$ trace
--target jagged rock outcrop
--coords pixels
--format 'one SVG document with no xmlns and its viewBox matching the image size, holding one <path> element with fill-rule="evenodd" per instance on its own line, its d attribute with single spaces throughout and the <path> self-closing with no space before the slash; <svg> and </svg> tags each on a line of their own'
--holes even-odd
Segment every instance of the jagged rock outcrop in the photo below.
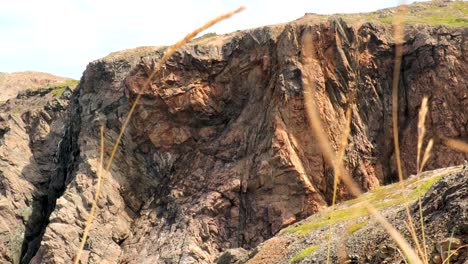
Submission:
<svg viewBox="0 0 468 264">
<path fill-rule="evenodd" d="M 349 23 L 334 16 L 325 21 L 313 15 L 306 16 L 288 24 L 266 27 L 205 39 L 202 44 L 195 42 L 182 48 L 169 60 L 144 94 L 118 149 L 115 161 L 105 180 L 97 214 L 82 257 L 82 263 L 213 263 L 218 255 L 228 248 L 251 248 L 275 234 L 281 229 L 327 206 L 332 201 L 333 171 L 325 161 L 310 131 L 304 109 L 303 89 L 304 55 L 312 53 L 312 67 L 315 78 L 316 99 L 325 130 L 335 149 L 340 139 L 347 107 L 353 109 L 352 128 L 346 155 L 346 167 L 364 191 L 395 180 L 391 118 L 391 86 L 394 58 L 394 46 L 389 25 L 377 23 Z M 62 182 L 50 190 L 60 190 L 48 195 L 48 209 L 53 210 L 47 220 L 47 228 L 37 238 L 41 244 L 36 254 L 23 251 L 23 262 L 40 263 L 68 263 L 75 255 L 94 194 L 99 156 L 99 127 L 105 126 L 105 155 L 107 159 L 131 104 L 141 90 L 141 86 L 164 52 L 164 46 L 114 54 L 89 64 L 72 99 L 72 104 L 61 157 L 55 166 Z M 466 45 L 467 28 L 449 28 L 442 26 L 414 25 L 406 29 L 399 98 L 399 113 L 403 163 L 406 173 L 414 173 L 415 164 L 417 111 L 423 96 L 429 96 L 428 135 L 437 139 L 446 136 L 463 139 L 467 137 L 468 115 L 464 110 L 468 108 Z M 459 164 L 468 156 L 449 149 L 436 141 L 428 168 L 436 168 Z M 313 52 L 303 50 L 303 38 L 311 38 L 314 44 Z M 339 186 L 339 200 L 351 198 L 345 187 Z M 67 185 L 63 195 L 55 201 L 63 185 Z"/>
<path fill-rule="evenodd" d="M 67 112 L 69 101 L 67 94 L 71 93 L 71 89 L 66 87 L 60 88 L 45 88 L 33 90 L 27 90 L 18 94 L 17 98 L 0 105 L 0 231 L 0 263 L 20 263 L 21 257 L 29 255 L 29 259 L 36 252 L 40 242 L 40 237 L 48 221 L 48 215 L 54 208 L 55 200 L 64 190 L 64 181 L 59 170 L 62 153 L 59 150 L 70 145 L 66 140 L 66 131 L 69 126 L 69 116 Z"/>
</svg>

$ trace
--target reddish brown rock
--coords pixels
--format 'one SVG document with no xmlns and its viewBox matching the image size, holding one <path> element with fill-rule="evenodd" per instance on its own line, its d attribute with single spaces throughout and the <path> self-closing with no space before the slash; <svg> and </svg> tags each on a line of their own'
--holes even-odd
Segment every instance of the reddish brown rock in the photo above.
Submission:
<svg viewBox="0 0 468 264">
<path fill-rule="evenodd" d="M 250 248 L 269 238 L 282 228 L 319 210 L 331 202 L 333 182 L 333 170 L 325 161 L 309 128 L 304 109 L 304 38 L 313 38 L 312 60 L 307 66 L 314 76 L 317 103 L 325 132 L 336 150 L 345 124 L 345 112 L 348 106 L 353 108 L 352 127 L 345 159 L 346 168 L 364 190 L 395 180 L 391 118 L 391 89 L 394 55 L 394 46 L 389 25 L 369 23 L 351 25 L 336 17 L 319 23 L 315 16 L 309 15 L 292 23 L 239 32 L 188 45 L 172 56 L 145 92 L 119 148 L 112 168 L 105 180 L 97 214 L 82 259 L 88 263 L 212 263 L 223 249 L 241 247 Z M 155 64 L 162 56 L 164 48 L 144 48 L 146 55 L 140 60 L 141 52 L 116 54 L 91 63 L 86 70 L 75 95 L 68 140 L 74 143 L 59 162 L 70 165 L 63 167 L 67 186 L 51 214 L 38 251 L 31 263 L 68 263 L 75 254 L 93 198 L 99 155 L 99 125 L 105 124 L 106 160 L 129 108 Z M 409 174 L 415 171 L 417 111 L 423 96 L 428 96 L 431 108 L 427 124 L 429 136 L 467 138 L 467 88 L 464 80 L 467 70 L 465 41 L 467 29 L 421 26 L 407 27 L 399 95 L 399 117 L 404 168 Z M 446 148 L 436 141 L 433 158 L 427 165 L 431 168 L 460 164 L 466 156 Z M 338 198 L 342 200 L 350 197 L 346 189 L 340 184 Z"/>
</svg>

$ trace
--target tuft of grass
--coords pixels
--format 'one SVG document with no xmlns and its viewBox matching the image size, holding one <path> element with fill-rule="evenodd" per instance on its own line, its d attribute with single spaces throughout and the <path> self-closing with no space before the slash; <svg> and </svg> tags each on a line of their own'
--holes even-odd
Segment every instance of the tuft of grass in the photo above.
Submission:
<svg viewBox="0 0 468 264">
<path fill-rule="evenodd" d="M 63 93 L 65 91 L 66 87 L 62 87 L 55 89 L 50 92 L 54 97 L 60 97 Z"/>
<path fill-rule="evenodd" d="M 54 89 L 50 92 L 54 97 L 56 97 L 57 98 L 61 96 L 67 87 L 71 88 L 69 89 L 75 89 L 79 82 L 78 80 L 67 80 L 62 82 L 50 84 L 49 87 Z"/>
<path fill-rule="evenodd" d="M 197 38 L 192 39 L 189 43 L 193 44 L 196 43 L 203 42 L 201 41 L 206 40 L 213 37 L 217 36 L 217 33 L 211 32 L 209 33 L 207 33 Z"/>
<path fill-rule="evenodd" d="M 69 88 L 73 89 L 78 85 L 79 81 L 77 80 L 69 79 L 71 80 L 68 80 L 61 82 L 50 84 L 49 87 L 54 88 L 60 88 L 71 87 Z"/>
<path fill-rule="evenodd" d="M 364 227 L 368 224 L 368 221 L 361 221 L 363 222 L 356 223 L 351 225 L 347 227 L 347 231 L 349 235 L 350 235 Z"/>
<path fill-rule="evenodd" d="M 297 263 L 301 261 L 306 257 L 310 255 L 312 253 L 320 247 L 318 245 L 314 245 L 309 247 L 308 247 L 299 252 L 293 257 L 290 260 L 291 263 Z"/>
<path fill-rule="evenodd" d="M 432 185 L 444 176 L 443 173 L 442 175 L 438 175 L 425 181 L 424 181 L 413 190 L 408 196 L 410 200 L 411 200 L 415 199 L 421 195 L 425 194 L 432 186 Z"/>
</svg>

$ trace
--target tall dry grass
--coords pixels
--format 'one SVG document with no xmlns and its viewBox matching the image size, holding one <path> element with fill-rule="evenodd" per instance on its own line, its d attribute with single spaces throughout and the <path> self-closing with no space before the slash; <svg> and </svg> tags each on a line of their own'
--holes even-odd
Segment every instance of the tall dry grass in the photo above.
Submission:
<svg viewBox="0 0 468 264">
<path fill-rule="evenodd" d="M 352 114 L 351 104 L 346 112 L 346 120 L 338 151 L 334 153 L 331 143 L 324 132 L 322 123 L 315 104 L 315 91 L 313 74 L 308 67 L 312 67 L 314 59 L 313 53 L 314 49 L 311 36 L 307 36 L 307 31 L 302 43 L 303 49 L 302 58 L 304 66 L 304 99 L 306 112 L 312 132 L 315 136 L 326 161 L 332 166 L 334 172 L 332 205 L 332 212 L 336 203 L 336 195 L 338 183 L 343 182 L 353 196 L 362 196 L 362 191 L 345 169 L 343 162 L 348 137 L 350 133 Z M 97 174 L 98 178 L 94 200 L 88 217 L 79 248 L 76 254 L 74 264 L 79 263 L 80 259 L 95 213 L 102 185 L 102 176 L 107 174 L 111 167 L 120 142 L 142 95 L 161 68 L 174 52 L 201 32 L 225 19 L 229 18 L 245 8 L 241 7 L 232 12 L 222 15 L 210 21 L 187 35 L 181 40 L 169 48 L 142 86 L 123 124 L 112 150 L 107 164 L 104 169 L 104 128 L 101 126 L 101 146 L 100 163 Z M 421 203 L 419 198 L 420 223 L 422 232 L 422 243 L 418 240 L 416 230 L 407 204 L 404 206 L 408 217 L 406 224 L 417 250 L 409 244 L 399 231 L 392 226 L 378 211 L 374 206 L 366 201 L 363 202 L 364 206 L 381 225 L 396 243 L 411 264 L 428 263 L 424 226 Z M 404 20 L 405 6 L 401 6 L 394 20 L 395 60 L 392 87 L 392 117 L 395 153 L 399 182 L 404 189 L 402 168 L 399 147 L 398 124 L 398 86 L 401 67 L 403 37 L 404 31 Z M 429 158 L 434 140 L 430 139 L 421 158 L 421 154 L 425 133 L 424 123 L 427 112 L 427 97 L 423 101 L 419 116 L 418 128 L 417 163 L 418 176 Z M 448 146 L 456 150 L 468 153 L 468 144 L 458 140 L 445 138 L 443 142 Z M 330 224 L 327 248 L 327 263 L 330 263 L 330 255 L 332 228 Z M 453 252 L 443 261 L 448 263 L 450 258 L 455 252 Z M 459 250 L 468 246 L 465 245 L 455 250 Z"/>
<path fill-rule="evenodd" d="M 447 138 L 443 138 L 443 143 L 450 148 L 461 152 L 468 153 L 468 143 L 463 142 L 463 141 L 456 139 Z"/>
<path fill-rule="evenodd" d="M 107 164 L 103 171 L 104 163 L 104 128 L 101 126 L 101 147 L 100 162 L 98 172 L 98 181 L 94 200 L 88 217 L 86 223 L 80 245 L 75 256 L 74 263 L 78 264 L 80 260 L 95 213 L 102 185 L 102 175 L 109 173 L 116 153 L 124 133 L 129 124 L 129 123 L 139 101 L 153 79 L 167 61 L 174 53 L 178 49 L 191 40 L 201 32 L 224 20 L 229 18 L 245 9 L 245 7 L 239 7 L 239 8 L 231 12 L 219 16 L 209 21 L 205 24 L 188 34 L 182 39 L 167 49 L 164 55 L 144 83 L 130 109 L 114 144 Z"/>
<path fill-rule="evenodd" d="M 338 164 L 333 167 L 334 172 L 333 187 L 332 201 L 331 208 L 332 212 L 331 212 L 330 216 L 333 220 L 333 213 L 335 208 L 337 188 L 338 186 L 339 180 L 341 176 L 341 170 L 344 166 L 343 164 L 343 160 L 345 152 L 348 142 L 348 138 L 351 130 L 352 110 L 352 104 L 350 104 L 346 112 L 346 123 L 345 123 L 338 152 L 335 160 Z M 330 262 L 331 239 L 332 235 L 332 222 L 329 225 L 329 232 L 327 246 L 327 261 L 326 259 L 327 264 Z"/>
<path fill-rule="evenodd" d="M 304 69 L 304 101 L 306 112 L 312 132 L 325 159 L 334 169 L 335 173 L 340 171 L 342 178 L 336 180 L 342 180 L 353 196 L 359 196 L 363 194 L 360 188 L 349 175 L 338 158 L 338 155 L 333 150 L 331 143 L 324 131 L 323 127 L 315 102 L 315 95 L 314 76 L 312 69 L 314 66 L 314 46 L 312 40 L 312 36 L 310 31 L 305 31 L 302 42 L 302 62 Z M 374 206 L 366 201 L 362 203 L 370 213 L 383 227 L 389 235 L 390 235 L 410 261 L 415 264 L 421 264 L 423 263 L 411 246 L 403 237 L 378 211 Z M 327 260 L 331 259 L 328 255 Z"/>
<path fill-rule="evenodd" d="M 82 238 L 79 249 L 75 257 L 74 264 L 78 264 L 88 236 L 97 206 L 100 195 L 102 188 L 103 175 L 104 153 L 104 125 L 101 125 L 100 130 L 100 156 L 98 168 L 97 173 L 97 179 L 98 177 L 97 183 L 96 190 L 94 198 L 90 212 L 88 217 L 86 223 Z"/>
<path fill-rule="evenodd" d="M 343 149 L 339 149 L 338 153 L 334 153 L 331 144 L 325 134 L 316 106 L 314 98 L 314 82 L 313 75 L 310 70 L 313 65 L 313 53 L 314 49 L 311 35 L 303 40 L 303 62 L 305 70 L 304 74 L 305 78 L 304 85 L 304 102 L 311 129 L 326 160 L 333 168 L 334 172 L 333 195 L 331 207 L 332 213 L 336 202 L 336 195 L 337 183 L 341 176 L 343 182 L 353 195 L 358 196 L 363 193 L 353 180 L 346 172 L 343 167 L 342 161 L 343 157 Z M 427 249 L 427 245 L 422 208 L 421 198 L 419 195 L 418 202 L 421 234 L 422 242 L 418 238 L 417 230 L 410 212 L 408 202 L 405 202 L 405 209 L 407 220 L 404 221 L 405 225 L 409 232 L 416 248 L 413 248 L 394 227 L 390 225 L 386 219 L 369 203 L 365 203 L 364 205 L 374 218 L 381 224 L 388 234 L 392 237 L 409 261 L 409 263 L 420 263 L 429 264 L 429 259 Z M 392 85 L 392 117 L 395 158 L 400 186 L 403 190 L 404 186 L 403 181 L 404 177 L 401 162 L 398 122 L 398 88 L 403 50 L 404 24 L 404 18 L 407 8 L 405 5 L 400 5 L 394 19 L 393 23 L 395 47 L 395 55 Z M 418 129 L 417 154 L 417 177 L 419 177 L 425 166 L 429 158 L 434 143 L 433 138 L 429 140 L 422 155 L 423 144 L 426 132 L 425 125 L 425 121 L 428 110 L 428 100 L 426 96 L 422 101 L 419 114 Z M 468 144 L 458 140 L 445 138 L 443 141 L 446 145 L 456 150 L 468 153 Z M 330 262 L 331 225 L 330 223 L 327 250 L 327 258 L 326 263 Z M 345 139 L 349 134 L 350 121 L 347 114 L 346 128 L 341 139 Z M 448 263 L 450 255 L 443 261 Z M 347 143 L 342 141 L 340 146 L 344 146 Z M 333 212 L 330 217 L 333 218 Z"/>
<path fill-rule="evenodd" d="M 419 113 L 418 120 L 418 124 L 417 155 L 417 177 L 420 181 L 420 174 L 423 170 L 426 162 L 429 159 L 433 144 L 433 139 L 430 139 L 425 149 L 424 154 L 421 161 L 421 152 L 423 145 L 424 140 L 426 131 L 425 124 L 426 116 L 428 112 L 428 98 L 424 97 L 422 101 L 421 106 Z M 424 258 L 425 263 L 428 263 L 427 244 L 426 239 L 424 222 L 423 211 L 422 207 L 421 194 L 418 197 L 418 204 L 420 223 L 422 242 L 423 251 L 420 253 Z"/>
<path fill-rule="evenodd" d="M 395 53 L 392 84 L 392 124 L 394 144 L 394 150 L 398 176 L 401 189 L 404 190 L 404 179 L 401 162 L 400 145 L 399 140 L 398 109 L 399 80 L 401 69 L 401 64 L 403 52 L 404 24 L 404 18 L 407 11 L 407 5 L 401 5 L 397 8 L 397 12 L 394 18 L 393 25 L 394 30 L 393 35 L 395 43 Z M 416 228 L 409 209 L 408 201 L 405 201 L 405 211 L 408 219 L 405 221 L 405 225 L 410 233 L 413 241 L 416 246 L 419 255 L 424 263 L 428 263 L 416 234 Z"/>
</svg>

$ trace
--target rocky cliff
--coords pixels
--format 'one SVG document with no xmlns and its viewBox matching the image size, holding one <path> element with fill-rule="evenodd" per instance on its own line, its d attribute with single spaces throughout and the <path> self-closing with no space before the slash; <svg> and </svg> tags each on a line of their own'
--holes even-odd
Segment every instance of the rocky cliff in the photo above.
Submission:
<svg viewBox="0 0 468 264">
<path fill-rule="evenodd" d="M 336 149 L 343 129 L 346 109 L 352 107 L 352 127 L 345 159 L 346 168 L 365 191 L 396 180 L 391 119 L 391 87 L 395 48 L 390 25 L 377 22 L 357 22 L 353 19 L 307 15 L 294 22 L 201 39 L 182 48 L 170 59 L 142 97 L 130 126 L 125 133 L 110 173 L 106 176 L 96 215 L 81 263 L 213 263 L 219 254 L 229 248 L 252 248 L 284 228 L 326 207 L 331 201 L 333 182 L 332 168 L 326 163 L 309 128 L 304 109 L 303 86 L 303 39 L 309 37 L 315 43 L 313 64 L 317 102 L 326 133 Z M 164 47 L 148 47 L 120 52 L 89 64 L 70 101 L 57 110 L 46 105 L 35 111 L 3 109 L 0 127 L 0 182 L 3 238 L 2 261 L 29 263 L 70 263 L 78 246 L 94 194 L 99 155 L 99 126 L 105 126 L 106 159 L 128 111 L 146 78 L 165 51 Z M 443 137 L 466 139 L 468 131 L 467 44 L 468 27 L 433 26 L 418 24 L 406 27 L 399 93 L 399 115 L 403 163 L 407 175 L 415 172 L 417 112 L 423 96 L 429 96 L 428 132 L 436 141 L 428 167 L 432 169 L 460 164 L 468 157 L 447 148 L 436 139 Z M 345 187 L 339 186 L 339 200 L 351 198 Z"/>
<path fill-rule="evenodd" d="M 63 157 L 68 152 L 64 150 L 73 148 L 78 152 L 78 147 L 67 140 L 69 136 L 69 120 L 68 107 L 72 91 L 69 86 L 63 87 L 50 87 L 24 91 L 19 93 L 16 98 L 10 99 L 5 103 L 0 105 L 0 221 L 0 263 L 19 263 L 22 255 L 28 256 L 37 251 L 41 235 L 48 221 L 48 216 L 55 207 L 55 201 L 63 192 L 65 182 L 61 170 L 61 166 L 67 166 Z"/>
</svg>

